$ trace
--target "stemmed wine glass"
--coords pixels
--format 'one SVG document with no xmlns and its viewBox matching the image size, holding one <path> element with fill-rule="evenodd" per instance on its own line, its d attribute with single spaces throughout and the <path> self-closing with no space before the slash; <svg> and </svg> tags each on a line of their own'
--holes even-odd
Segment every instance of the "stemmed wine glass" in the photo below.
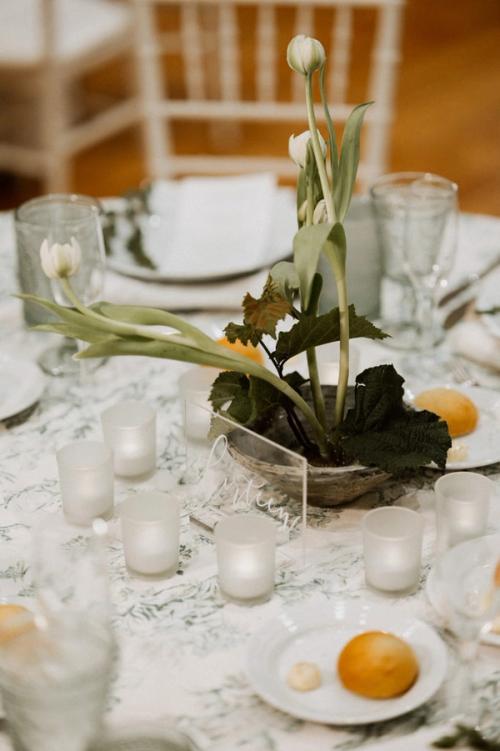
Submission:
<svg viewBox="0 0 500 751">
<path fill-rule="evenodd" d="M 470 704 L 474 659 L 476 655 L 481 631 L 494 620 L 500 611 L 500 586 L 499 575 L 500 553 L 500 535 L 494 534 L 466 541 L 449 549 L 438 561 L 437 569 L 440 586 L 444 599 L 450 628 L 458 640 L 460 665 L 458 679 L 454 686 L 458 687 L 455 706 L 452 707 L 452 714 L 467 715 L 470 710 Z"/>
<path fill-rule="evenodd" d="M 452 267 L 456 251 L 458 207 L 457 198 L 457 185 L 449 180 L 430 173 L 407 172 L 391 174 L 381 177 L 370 190 L 383 247 L 386 267 L 398 270 L 399 275 L 406 275 L 410 282 L 415 296 L 415 328 L 411 340 L 407 335 L 405 347 L 416 349 L 420 352 L 431 349 L 442 337 L 442 329 L 437 325 L 435 311 L 437 294 L 440 288 L 446 286 L 447 277 Z"/>
<path fill-rule="evenodd" d="M 70 305 L 61 291 L 57 281 L 50 281 L 45 277 L 40 264 L 40 248 L 43 241 L 64 244 L 76 240 L 81 250 L 81 263 L 78 272 L 72 277 L 71 282 L 80 299 L 86 304 L 96 302 L 103 288 L 105 265 L 105 251 L 100 216 L 100 206 L 96 200 L 87 196 L 72 194 L 53 194 L 30 200 L 19 207 L 15 213 L 15 225 L 18 255 L 18 269 L 21 291 L 54 298 L 59 304 Z M 39 357 L 39 363 L 44 371 L 52 375 L 67 375 L 79 372 L 79 365 L 71 357 L 78 350 L 73 340 L 65 339 L 63 344 L 46 349 Z M 47 313 L 27 302 L 25 306 L 25 316 L 29 324 L 40 323 L 47 320 Z"/>
</svg>

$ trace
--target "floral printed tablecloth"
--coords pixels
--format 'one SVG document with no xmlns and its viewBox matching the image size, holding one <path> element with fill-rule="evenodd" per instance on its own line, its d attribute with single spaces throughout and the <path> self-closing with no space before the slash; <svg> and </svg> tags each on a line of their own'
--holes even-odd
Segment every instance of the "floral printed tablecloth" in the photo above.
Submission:
<svg viewBox="0 0 500 751">
<path fill-rule="evenodd" d="M 278 570 L 274 595 L 270 602 L 249 609 L 226 603 L 217 589 L 213 544 L 185 520 L 182 528 L 180 573 L 167 580 L 151 582 L 131 578 L 125 567 L 122 550 L 116 533 L 116 521 L 111 522 L 112 538 L 109 555 L 116 628 L 120 649 L 120 666 L 107 717 L 111 725 L 148 720 L 178 727 L 190 734 L 203 751 L 327 751 L 353 749 L 375 739 L 396 737 L 442 721 L 446 687 L 431 701 L 410 714 L 393 721 L 354 728 L 325 726 L 299 721 L 268 706 L 253 693 L 244 675 L 247 640 L 262 624 L 288 606 L 314 602 L 332 603 L 335 598 L 364 598 L 409 612 L 436 626 L 450 647 L 450 666 L 453 662 L 453 644 L 426 599 L 423 586 L 433 558 L 434 518 L 432 485 L 437 473 L 425 469 L 414 480 L 390 483 L 343 508 L 312 513 L 318 551 L 304 567 L 299 559 Z M 0 432 L 0 596 L 31 596 L 29 552 L 30 526 L 47 512 L 61 509 L 54 451 L 70 440 L 99 437 L 99 415 L 104 408 L 123 398 L 145 399 L 158 411 L 159 467 L 176 471 L 182 461 L 181 410 L 176 382 L 184 366 L 174 363 L 136 358 L 114 359 L 83 379 L 51 379 L 35 412 L 22 425 Z M 416 594 L 403 598 L 387 598 L 365 589 L 359 521 L 368 508 L 396 502 L 422 511 L 426 526 L 421 587 Z M 15 289 L 14 256 L 9 218 L 0 217 L 0 261 L 2 265 L 0 304 L 0 355 L 31 358 L 48 343 L 47 337 L 23 329 L 19 306 L 6 296 Z M 500 678 L 500 649 L 481 647 L 476 697 L 493 695 Z M 475 239 L 482 220 L 491 247 L 494 234 L 500 248 L 500 220 L 476 218 Z M 391 354 L 369 343 L 363 350 L 362 366 Z M 126 482 L 117 481 L 116 502 L 120 502 L 130 489 Z M 484 470 L 500 485 L 500 464 Z M 205 326 L 218 319 L 213 316 L 195 316 Z M 0 750 L 10 748 L 6 736 L 1 736 Z M 493 528 L 500 528 L 500 514 L 492 519 Z"/>
</svg>

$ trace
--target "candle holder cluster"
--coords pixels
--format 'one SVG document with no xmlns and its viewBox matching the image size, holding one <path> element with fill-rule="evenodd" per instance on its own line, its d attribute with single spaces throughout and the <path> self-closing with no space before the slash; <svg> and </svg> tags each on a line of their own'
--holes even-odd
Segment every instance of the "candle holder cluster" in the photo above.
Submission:
<svg viewBox="0 0 500 751">
<path fill-rule="evenodd" d="M 64 515 L 69 522 L 79 525 L 88 525 L 97 517 L 108 518 L 112 515 L 114 506 L 114 475 L 130 478 L 144 477 L 153 472 L 156 465 L 156 413 L 150 406 L 138 401 L 123 401 L 104 411 L 101 416 L 102 428 L 104 441 L 82 440 L 65 445 L 56 453 Z"/>
</svg>

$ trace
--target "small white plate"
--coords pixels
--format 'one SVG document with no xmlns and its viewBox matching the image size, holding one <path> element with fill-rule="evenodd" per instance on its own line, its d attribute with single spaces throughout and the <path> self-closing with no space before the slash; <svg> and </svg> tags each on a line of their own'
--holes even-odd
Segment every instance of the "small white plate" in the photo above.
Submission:
<svg viewBox="0 0 500 751">
<path fill-rule="evenodd" d="M 40 399 L 45 387 L 45 378 L 37 365 L 30 361 L 10 359 L 0 359 L 0 422 L 16 415 L 33 405 Z"/>
<path fill-rule="evenodd" d="M 500 462 L 500 392 L 491 389 L 461 385 L 441 383 L 426 385 L 422 384 L 406 386 L 405 391 L 405 400 L 411 404 L 416 395 L 426 390 L 438 387 L 450 388 L 466 395 L 474 402 L 479 412 L 479 420 L 477 428 L 471 433 L 455 440 L 467 447 L 467 457 L 462 461 L 447 462 L 446 469 L 452 471 L 476 468 L 486 466 Z"/>
<path fill-rule="evenodd" d="M 409 615 L 399 612 L 396 607 L 391 607 L 344 601 L 337 601 L 319 606 L 304 605 L 284 612 L 252 637 L 247 652 L 247 676 L 256 693 L 269 704 L 300 719 L 328 724 L 353 725 L 382 721 L 407 713 L 430 699 L 439 688 L 446 674 L 446 650 L 444 644 L 431 627 Z M 414 685 L 402 696 L 385 700 L 373 700 L 361 697 L 345 689 L 338 676 L 336 666 L 339 654 L 346 643 L 357 634 L 373 630 L 389 631 L 408 642 L 415 651 L 420 667 L 420 673 Z M 302 661 L 312 661 L 320 667 L 323 683 L 317 690 L 301 693 L 288 688 L 286 677 L 293 664 Z"/>
</svg>

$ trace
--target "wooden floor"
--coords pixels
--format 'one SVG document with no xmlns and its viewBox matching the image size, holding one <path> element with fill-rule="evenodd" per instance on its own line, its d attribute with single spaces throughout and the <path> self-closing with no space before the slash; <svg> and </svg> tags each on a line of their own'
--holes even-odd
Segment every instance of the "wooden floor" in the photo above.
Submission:
<svg viewBox="0 0 500 751">
<path fill-rule="evenodd" d="M 405 23 L 403 53 L 398 90 L 396 120 L 393 126 L 390 171 L 421 170 L 433 171 L 457 181 L 460 188 L 460 203 L 464 210 L 500 215 L 500 0 L 408 0 Z M 98 195 L 117 194 L 137 184 L 146 176 L 139 131 L 135 128 L 78 156 L 74 164 L 72 187 L 75 191 Z M 262 127 L 246 125 L 242 130 L 242 145 L 245 153 L 263 153 L 263 147 L 275 153 L 285 153 L 289 133 L 295 129 L 292 124 L 283 124 L 264 131 Z M 9 208 L 40 192 L 42 187 L 34 181 L 0 175 L 0 208 Z M 215 153 L 222 153 L 223 148 L 208 138 L 208 128 L 202 124 L 182 123 L 176 129 L 176 141 L 180 150 L 193 153 L 208 144 Z M 87 89 L 115 93 L 124 89 L 127 67 L 117 65 L 93 76 L 87 83 Z M 354 86 L 361 86 L 365 64 L 360 53 L 354 63 L 352 74 Z M 362 26 L 357 30 L 356 45 L 362 51 L 367 30 Z M 288 35 L 286 18 L 279 35 Z M 360 90 L 358 99 L 364 98 Z"/>
</svg>

